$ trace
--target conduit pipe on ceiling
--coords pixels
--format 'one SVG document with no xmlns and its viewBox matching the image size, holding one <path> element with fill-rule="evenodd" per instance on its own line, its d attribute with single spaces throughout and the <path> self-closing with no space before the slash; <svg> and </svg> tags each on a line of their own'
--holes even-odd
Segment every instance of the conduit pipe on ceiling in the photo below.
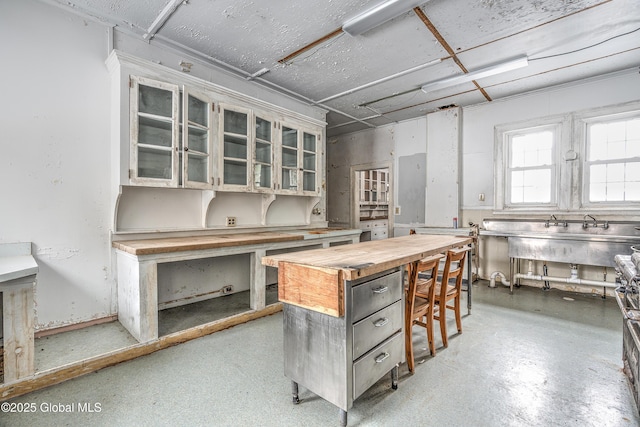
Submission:
<svg viewBox="0 0 640 427">
<path fill-rule="evenodd" d="M 317 101 L 317 103 L 321 103 L 354 93 L 354 92 L 374 86 L 405 75 L 419 70 L 427 67 L 433 65 L 440 63 L 443 60 L 439 58 L 438 59 L 422 64 L 400 72 L 393 74 L 371 82 L 362 85 L 342 92 Z"/>
</svg>

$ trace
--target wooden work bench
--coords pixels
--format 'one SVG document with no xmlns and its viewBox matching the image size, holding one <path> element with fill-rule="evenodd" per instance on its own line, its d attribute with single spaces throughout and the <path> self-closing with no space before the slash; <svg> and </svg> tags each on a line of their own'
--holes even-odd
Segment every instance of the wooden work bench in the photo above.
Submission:
<svg viewBox="0 0 640 427">
<path fill-rule="evenodd" d="M 328 248 L 331 244 L 354 243 L 359 241 L 360 230 L 344 229 L 311 229 L 303 230 L 272 231 L 146 239 L 113 241 L 112 245 L 116 253 L 118 292 L 118 320 L 140 343 L 158 339 L 158 264 L 242 254 L 250 254 L 250 298 L 250 306 L 252 310 L 260 310 L 265 308 L 266 278 L 266 268 L 260 261 L 270 251 L 279 251 L 320 245 Z"/>
<path fill-rule="evenodd" d="M 298 383 L 340 408 L 342 426 L 347 424 L 347 412 L 356 399 L 383 376 L 391 372 L 393 389 L 397 387 L 398 365 L 405 360 L 404 341 L 404 267 L 429 256 L 472 243 L 472 238 L 440 235 L 412 235 L 350 245 L 262 257 L 264 265 L 278 267 L 278 297 L 283 304 L 284 352 L 285 375 L 292 380 L 293 403 L 298 403 Z"/>
</svg>

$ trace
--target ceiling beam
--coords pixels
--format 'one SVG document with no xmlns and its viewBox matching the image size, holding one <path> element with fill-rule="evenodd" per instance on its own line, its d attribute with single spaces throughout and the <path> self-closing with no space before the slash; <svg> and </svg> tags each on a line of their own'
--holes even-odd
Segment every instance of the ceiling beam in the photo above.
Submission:
<svg viewBox="0 0 640 427">
<path fill-rule="evenodd" d="M 277 62 L 284 64 L 288 63 L 293 59 L 303 53 L 339 35 L 343 34 L 342 28 L 338 28 L 330 33 L 306 45 L 283 58 L 279 59 Z"/>
<path fill-rule="evenodd" d="M 452 59 L 459 67 L 465 74 L 469 72 L 459 59 L 453 49 L 439 32 L 420 7 L 415 7 L 413 10 L 416 14 L 429 30 L 437 40 L 449 54 Z M 472 82 L 488 101 L 492 100 L 485 90 L 473 79 Z"/>
</svg>

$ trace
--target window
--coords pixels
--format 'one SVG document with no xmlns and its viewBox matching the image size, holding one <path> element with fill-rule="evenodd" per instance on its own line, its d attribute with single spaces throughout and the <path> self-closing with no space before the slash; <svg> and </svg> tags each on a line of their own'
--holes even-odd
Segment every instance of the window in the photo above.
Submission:
<svg viewBox="0 0 640 427">
<path fill-rule="evenodd" d="M 553 154 L 554 134 L 551 130 L 542 130 L 508 135 L 509 141 L 508 145 L 509 153 L 509 204 L 551 204 L 555 178 Z"/>
<path fill-rule="evenodd" d="M 496 193 L 497 209 L 504 210 L 535 210 L 557 208 L 558 204 L 558 189 L 560 182 L 558 155 L 561 142 L 562 118 L 557 119 L 535 126 L 518 125 L 508 126 L 496 129 Z"/>
<path fill-rule="evenodd" d="M 586 150 L 584 194 L 585 204 L 611 204 L 640 201 L 640 116 L 630 118 L 616 119 L 597 118 L 586 122 Z"/>
<path fill-rule="evenodd" d="M 640 103 L 607 107 L 564 115 L 499 126 L 495 130 L 494 166 L 495 174 L 495 210 L 502 212 L 552 212 L 563 211 L 576 213 L 597 211 L 614 213 L 636 211 L 640 212 Z"/>
</svg>

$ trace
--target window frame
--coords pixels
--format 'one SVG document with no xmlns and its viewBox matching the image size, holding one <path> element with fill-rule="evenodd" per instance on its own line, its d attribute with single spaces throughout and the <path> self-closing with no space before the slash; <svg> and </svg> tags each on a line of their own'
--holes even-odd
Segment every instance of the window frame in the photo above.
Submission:
<svg viewBox="0 0 640 427">
<path fill-rule="evenodd" d="M 601 161 L 594 162 L 588 161 L 589 139 L 589 125 L 607 123 L 628 119 L 640 118 L 640 105 L 633 109 L 626 108 L 622 111 L 618 108 L 600 109 L 580 114 L 576 116 L 575 136 L 581 145 L 582 159 L 580 163 L 579 181 L 581 185 L 580 200 L 580 208 L 592 210 L 640 210 L 640 202 L 636 201 L 603 201 L 593 202 L 589 200 L 590 188 L 590 165 L 594 164 L 609 163 Z M 640 162 L 640 157 L 627 158 L 630 159 Z"/>
<path fill-rule="evenodd" d="M 640 215 L 640 202 L 629 201 L 617 202 L 588 202 L 589 192 L 587 150 L 587 124 L 601 123 L 640 116 L 640 102 L 632 101 L 622 104 L 588 109 L 576 112 L 495 126 L 494 131 L 494 214 L 553 213 L 563 212 L 578 215 L 593 212 L 610 215 Z M 556 149 L 558 172 L 556 184 L 557 205 L 510 205 L 506 203 L 507 195 L 508 154 L 504 137 L 505 133 L 541 127 L 554 124 L 559 126 L 561 135 L 558 139 L 559 143 Z"/>
<path fill-rule="evenodd" d="M 565 182 L 569 179 L 561 165 L 563 158 L 562 154 L 567 147 L 568 121 L 567 116 L 554 116 L 549 118 L 496 126 L 495 133 L 494 157 L 495 161 L 495 178 L 494 183 L 495 204 L 494 208 L 498 213 L 519 212 L 555 211 L 566 208 L 568 202 L 566 197 L 560 190 Z M 510 161 L 511 147 L 511 142 L 514 136 L 530 134 L 549 130 L 553 133 L 553 140 L 551 174 L 550 203 L 510 203 L 511 189 L 511 165 Z"/>
</svg>

